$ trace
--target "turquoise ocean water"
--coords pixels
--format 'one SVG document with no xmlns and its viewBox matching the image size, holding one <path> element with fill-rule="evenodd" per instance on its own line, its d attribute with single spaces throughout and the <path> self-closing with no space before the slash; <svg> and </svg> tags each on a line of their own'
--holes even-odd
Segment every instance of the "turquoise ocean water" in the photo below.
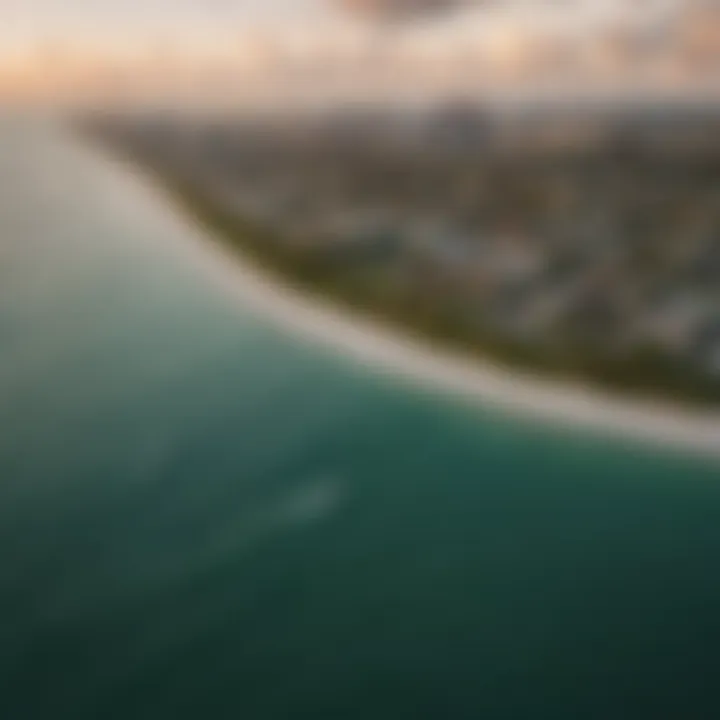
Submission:
<svg viewBox="0 0 720 720">
<path fill-rule="evenodd" d="M 9 124 L 0 135 L 0 716 L 3 720 L 232 718 L 435 719 L 720 718 L 720 468 L 696 458 L 539 427 L 402 385 L 284 333 L 214 286 L 193 267 L 197 249 L 179 241 L 183 220 L 172 221 L 140 187 L 50 135 Z"/>
</svg>

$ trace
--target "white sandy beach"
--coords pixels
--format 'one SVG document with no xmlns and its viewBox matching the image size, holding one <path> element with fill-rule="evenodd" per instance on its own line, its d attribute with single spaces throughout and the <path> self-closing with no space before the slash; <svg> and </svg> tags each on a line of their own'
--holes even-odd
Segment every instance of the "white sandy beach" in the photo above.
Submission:
<svg viewBox="0 0 720 720">
<path fill-rule="evenodd" d="M 492 407 L 524 417 L 550 422 L 575 430 L 595 431 L 609 437 L 634 440 L 683 451 L 691 451 L 720 460 L 720 410 L 678 407 L 668 402 L 628 398 L 576 383 L 546 379 L 439 347 L 429 341 L 334 304 L 329 300 L 285 284 L 234 249 L 226 248 L 198 223 L 186 217 L 158 182 L 149 178 L 138 179 L 132 172 L 127 179 L 139 183 L 166 208 L 170 220 L 178 223 L 178 240 L 191 253 L 197 269 L 219 288 L 249 308 L 286 330 L 321 344 L 377 371 L 444 392 L 484 407 Z M 125 161 L 110 159 L 126 172 L 129 166 Z"/>
</svg>

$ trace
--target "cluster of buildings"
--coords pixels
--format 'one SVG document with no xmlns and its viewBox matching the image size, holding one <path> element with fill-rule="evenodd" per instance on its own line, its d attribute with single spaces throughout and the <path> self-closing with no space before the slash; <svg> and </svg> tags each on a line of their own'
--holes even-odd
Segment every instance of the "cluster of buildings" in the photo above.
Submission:
<svg viewBox="0 0 720 720">
<path fill-rule="evenodd" d="M 720 384 L 720 110 L 708 107 L 678 108 L 651 105 L 620 109 L 546 108 L 500 113 L 466 107 L 442 107 L 427 112 L 188 120 L 160 118 L 104 123 L 102 133 L 125 144 L 144 159 L 183 178 L 227 211 L 272 231 L 270 242 L 372 302 L 391 303 L 406 315 L 431 316 L 464 337 L 500 343 L 553 365 L 596 369 L 661 367 L 659 378 L 672 375 Z"/>
</svg>

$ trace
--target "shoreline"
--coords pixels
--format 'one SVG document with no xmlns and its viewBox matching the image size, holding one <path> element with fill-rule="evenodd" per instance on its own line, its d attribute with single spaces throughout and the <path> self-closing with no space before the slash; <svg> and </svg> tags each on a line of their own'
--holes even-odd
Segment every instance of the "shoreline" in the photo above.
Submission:
<svg viewBox="0 0 720 720">
<path fill-rule="evenodd" d="M 278 274 L 266 269 L 248 252 L 225 241 L 222 233 L 197 217 L 151 172 L 147 172 L 141 164 L 104 152 L 101 158 L 127 173 L 172 214 L 187 226 L 195 247 L 189 248 L 196 266 L 222 291 L 244 303 L 252 312 L 304 340 L 311 340 L 375 372 L 454 397 L 467 404 L 497 410 L 525 421 L 542 421 L 577 433 L 588 432 L 618 441 L 622 440 L 679 451 L 697 453 L 720 462 L 720 410 L 687 408 L 667 401 L 628 397 L 587 386 L 578 381 L 547 378 L 445 347 L 412 332 L 389 324 L 283 280 Z"/>
<path fill-rule="evenodd" d="M 340 309 L 322 298 L 282 284 L 240 253 L 212 246 L 213 239 L 198 238 L 212 247 L 203 249 L 209 256 L 204 263 L 211 279 L 235 297 L 240 298 L 259 315 L 305 340 L 312 340 L 371 370 L 453 396 L 466 403 L 498 410 L 522 419 L 549 422 L 572 431 L 594 431 L 618 440 L 632 439 L 639 442 L 701 453 L 720 461 L 720 413 L 691 411 L 658 402 L 625 400 L 577 384 L 547 380 L 448 350 L 344 308 Z"/>
</svg>

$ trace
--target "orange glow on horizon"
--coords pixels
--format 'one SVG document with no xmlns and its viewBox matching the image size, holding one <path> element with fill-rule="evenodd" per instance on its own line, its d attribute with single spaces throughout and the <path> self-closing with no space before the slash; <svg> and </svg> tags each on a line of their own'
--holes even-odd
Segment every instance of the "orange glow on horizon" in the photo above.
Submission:
<svg viewBox="0 0 720 720">
<path fill-rule="evenodd" d="M 654 58 L 651 65 L 637 61 L 645 47 L 622 34 L 600 33 L 582 39 L 530 26 L 527 22 L 467 23 L 438 23 L 377 36 L 366 27 L 343 20 L 264 31 L 227 29 L 222 32 L 185 37 L 173 36 L 146 38 L 119 37 L 78 42 L 48 42 L 0 50 L 0 99 L 21 95 L 61 97 L 110 95 L 109 84 L 124 98 L 160 93 L 203 96 L 207 88 L 219 90 L 224 82 L 238 96 L 254 97 L 256 93 L 302 93 L 304 83 L 308 92 L 334 91 L 335 86 L 388 87 L 394 81 L 402 92 L 415 85 L 420 92 L 460 87 L 473 91 L 546 79 L 541 74 L 558 73 L 586 79 L 587 83 L 638 82 L 638 71 L 650 72 L 651 80 L 681 87 L 702 71 L 706 79 L 720 81 L 720 13 L 712 17 L 690 18 L 664 40 L 664 55 Z M 382 49 L 382 62 L 373 62 L 373 55 Z"/>
</svg>

